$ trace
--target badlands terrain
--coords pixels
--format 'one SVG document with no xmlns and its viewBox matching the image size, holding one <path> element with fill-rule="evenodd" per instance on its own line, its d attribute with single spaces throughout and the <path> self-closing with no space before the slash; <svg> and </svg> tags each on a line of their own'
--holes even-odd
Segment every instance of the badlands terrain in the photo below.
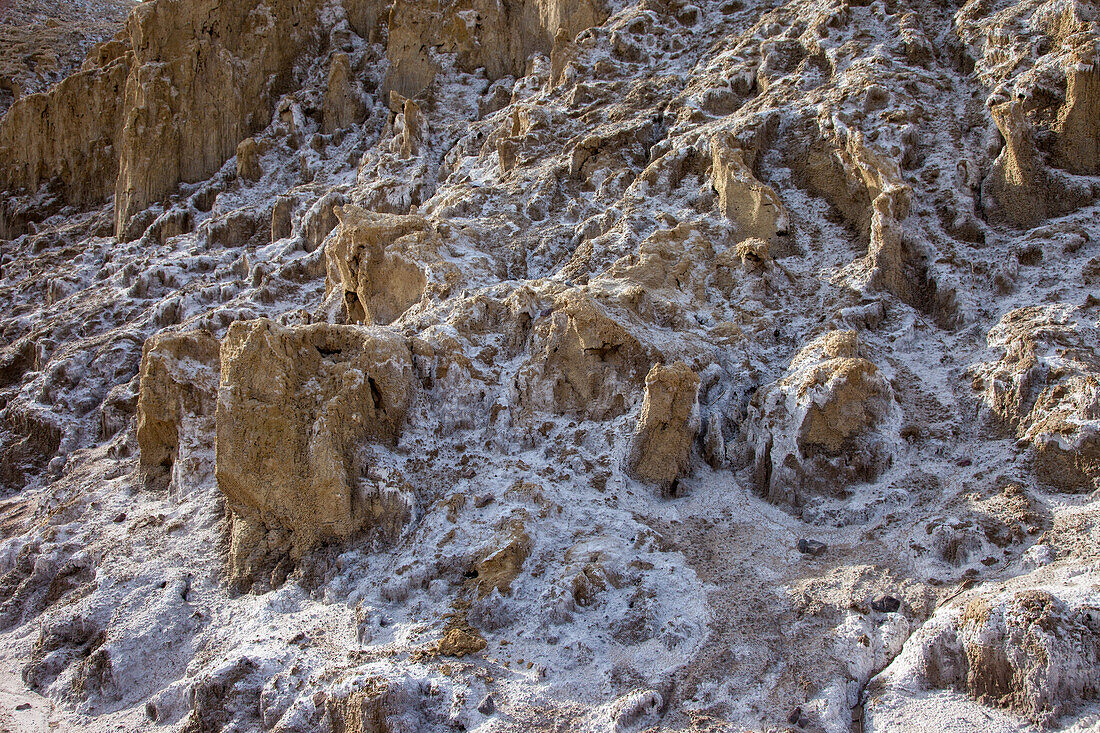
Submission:
<svg viewBox="0 0 1100 733">
<path fill-rule="evenodd" d="M 0 730 L 388 733 L 424 731 L 1098 731 L 1100 726 L 1100 6 L 1092 0 L 172 0 L 46 3 L 0 0 L 0 328 Z"/>
</svg>

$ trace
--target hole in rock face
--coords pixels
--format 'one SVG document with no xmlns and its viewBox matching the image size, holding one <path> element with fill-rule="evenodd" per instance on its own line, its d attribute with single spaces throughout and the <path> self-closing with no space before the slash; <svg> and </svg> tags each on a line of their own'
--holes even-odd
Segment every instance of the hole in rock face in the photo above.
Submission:
<svg viewBox="0 0 1100 733">
<path fill-rule="evenodd" d="M 381 393 L 373 377 L 368 377 L 368 380 L 375 409 L 384 411 L 382 397 Z"/>
<path fill-rule="evenodd" d="M 320 353 L 322 357 L 329 357 L 341 354 L 343 350 L 336 348 L 338 349 L 328 349 L 320 347 L 316 347 L 318 352 Z"/>
</svg>

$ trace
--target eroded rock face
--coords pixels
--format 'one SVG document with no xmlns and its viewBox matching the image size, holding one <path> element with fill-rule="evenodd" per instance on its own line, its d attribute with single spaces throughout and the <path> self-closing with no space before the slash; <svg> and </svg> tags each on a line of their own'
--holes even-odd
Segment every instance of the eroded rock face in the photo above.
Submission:
<svg viewBox="0 0 1100 733">
<path fill-rule="evenodd" d="M 576 414 L 599 420 L 613 418 L 626 413 L 641 395 L 643 382 L 656 353 L 652 347 L 642 341 L 604 305 L 580 291 L 570 290 L 555 298 L 553 311 L 534 325 L 532 355 L 517 377 L 521 403 L 525 409 L 543 409 L 559 414 Z"/>
<path fill-rule="evenodd" d="M 1034 449 L 1034 464 L 1038 480 L 1064 491 L 1087 492 L 1100 484 L 1100 356 L 1095 349 L 1098 339 L 1096 324 L 1076 308 L 1065 303 L 1022 308 L 1010 312 L 989 332 L 988 345 L 1002 354 L 998 360 L 984 363 L 972 368 L 973 383 L 986 407 L 1023 441 Z"/>
<path fill-rule="evenodd" d="M 896 438 L 896 406 L 891 386 L 876 366 L 860 354 L 858 340 L 854 331 L 830 332 L 812 341 L 794 358 L 784 378 L 758 390 L 749 407 L 746 434 L 755 451 L 755 479 L 758 491 L 771 501 L 799 507 L 814 495 L 843 496 L 848 484 L 876 479 L 890 464 Z"/>
<path fill-rule="evenodd" d="M 399 215 L 370 212 L 351 205 L 334 209 L 340 220 L 339 231 L 326 247 L 327 272 L 326 292 L 342 291 L 347 319 L 352 322 L 382 325 L 391 323 L 420 300 L 429 284 L 429 263 L 436 264 L 436 271 L 453 272 L 445 263 L 439 263 L 436 256 L 441 240 L 436 227 L 429 220 L 417 215 Z M 448 280 L 445 273 L 441 279 Z"/>
<path fill-rule="evenodd" d="M 871 710 L 877 705 L 877 697 L 894 692 L 896 684 L 916 684 L 926 689 L 951 689 L 963 692 L 979 703 L 1007 709 L 1042 727 L 1051 726 L 1061 715 L 1072 712 L 1081 702 L 1095 699 L 1100 680 L 1100 616 L 1092 602 L 1043 587 L 1023 587 L 987 592 L 937 612 L 927 625 L 911 639 L 903 653 L 873 686 Z"/>
<path fill-rule="evenodd" d="M 1079 207 L 1091 197 L 1089 193 L 1067 184 L 1063 178 L 1047 167 L 1036 142 L 1036 135 L 1032 122 L 1026 117 L 1024 105 L 1016 100 L 995 105 L 990 112 L 1004 140 L 1004 147 L 992 166 L 990 173 L 983 182 L 982 191 L 986 214 L 994 219 L 1025 228 L 1030 227 L 1048 218 L 1065 214 Z M 1086 167 L 1085 157 L 1088 153 L 1064 154 L 1073 167 Z M 1070 121 L 1070 127 L 1080 127 L 1075 114 Z M 1079 145 L 1095 147 L 1095 142 L 1079 140 Z M 1072 137 L 1078 139 L 1087 133 L 1078 130 Z M 1066 146 L 1064 137 L 1060 145 Z"/>
<path fill-rule="evenodd" d="M 456 54 L 459 67 L 471 71 L 483 66 L 491 80 L 507 75 L 520 76 L 528 56 L 537 51 L 549 55 L 559 32 L 571 39 L 583 30 L 603 22 L 609 13 L 601 0 L 507 0 L 503 3 L 485 0 L 477 0 L 472 3 L 447 2 L 442 6 L 427 6 L 414 0 L 397 0 L 390 11 L 387 55 L 392 66 L 387 79 L 387 87 L 407 97 L 417 97 L 431 85 L 439 68 L 425 48 Z"/>
<path fill-rule="evenodd" d="M 668 366 L 655 365 L 646 376 L 644 402 L 627 461 L 627 470 L 637 479 L 657 486 L 663 491 L 672 491 L 677 479 L 690 469 L 692 447 L 700 424 L 698 402 L 699 376 L 684 362 L 676 362 Z"/>
<path fill-rule="evenodd" d="M 137 408 L 137 439 L 140 451 L 139 470 L 146 487 L 152 489 L 163 489 L 169 485 L 173 471 L 179 461 L 187 462 L 197 447 L 193 441 L 208 439 L 212 431 L 217 396 L 220 346 L 218 341 L 208 330 L 184 333 L 164 333 L 149 339 L 143 347 Z"/>
<path fill-rule="evenodd" d="M 180 182 L 205 180 L 235 153 L 239 142 L 268 123 L 276 97 L 288 86 L 295 60 L 315 38 L 317 4 L 268 0 L 257 4 L 241 2 L 158 0 L 137 5 L 126 25 L 134 50 L 134 67 L 127 78 L 124 102 L 124 125 L 117 148 L 119 173 L 115 189 L 115 219 L 117 236 L 131 238 L 140 234 L 127 229 L 133 216 L 172 190 Z"/>
<path fill-rule="evenodd" d="M 1100 66 L 1093 64 L 1076 64 L 1067 71 L 1066 99 L 1055 122 L 1055 128 L 1059 134 L 1055 150 L 1057 163 L 1071 173 L 1083 175 L 1097 175 L 1100 171 Z"/>
<path fill-rule="evenodd" d="M 366 115 L 366 106 L 363 101 L 361 91 L 353 76 L 349 56 L 345 53 L 337 53 L 332 58 L 323 105 L 323 132 L 330 133 L 363 121 Z"/>
<path fill-rule="evenodd" d="M 401 530 L 409 506 L 396 491 L 363 480 L 368 468 L 362 449 L 369 443 L 392 446 L 399 436 L 412 395 L 411 356 L 404 339 L 388 331 L 351 326 L 314 325 L 288 329 L 264 319 L 232 324 L 222 345 L 217 414 L 216 477 L 235 514 L 230 563 L 234 577 L 249 578 L 270 556 L 288 552 L 293 560 L 321 541 L 343 539 L 374 525 L 389 532 Z"/>
<path fill-rule="evenodd" d="M 789 218 L 780 198 L 774 189 L 758 181 L 744 159 L 745 153 L 724 136 L 714 136 L 711 141 L 713 161 L 712 168 L 714 184 L 719 196 L 719 205 L 724 214 L 738 225 L 744 238 L 753 237 L 775 244 L 779 236 L 788 234 L 789 228 Z"/>
<path fill-rule="evenodd" d="M 118 170 L 117 148 L 121 135 L 124 112 L 122 100 L 133 59 L 128 43 L 108 42 L 99 46 L 89 56 L 82 69 L 45 93 L 33 94 L 18 100 L 0 121 L 0 188 L 37 190 L 41 184 L 54 180 L 60 181 L 60 192 L 69 203 L 80 205 L 98 203 L 111 195 Z"/>
</svg>

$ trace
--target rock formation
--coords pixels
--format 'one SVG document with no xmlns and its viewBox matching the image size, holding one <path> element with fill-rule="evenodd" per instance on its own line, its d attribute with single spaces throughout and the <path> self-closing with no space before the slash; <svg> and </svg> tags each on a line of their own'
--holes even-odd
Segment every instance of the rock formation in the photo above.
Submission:
<svg viewBox="0 0 1100 733">
<path fill-rule="evenodd" d="M 639 480 L 657 485 L 661 490 L 675 492 L 675 481 L 689 471 L 694 438 L 699 428 L 697 396 L 700 378 L 682 361 L 668 366 L 655 365 L 645 377 L 645 398 L 637 427 L 633 436 L 628 459 L 628 471 Z"/>
<path fill-rule="evenodd" d="M 410 352 L 403 339 L 391 333 L 357 327 L 318 325 L 289 330 L 267 320 L 233 324 L 221 348 L 221 377 L 217 405 L 216 477 L 235 515 L 231 549 L 231 572 L 236 579 L 249 579 L 269 556 L 282 549 L 296 559 L 321 541 L 346 538 L 373 525 L 387 532 L 399 531 L 405 518 L 386 515 L 408 511 L 395 487 L 372 484 L 361 448 L 369 442 L 392 446 L 399 437 L 412 396 Z M 279 547 L 272 547 L 271 533 L 280 534 Z"/>
<path fill-rule="evenodd" d="M 989 334 L 988 345 L 1001 354 L 997 360 L 978 365 L 973 371 L 973 385 L 992 414 L 1034 451 L 1034 466 L 1037 479 L 1062 491 L 1087 492 L 1100 486 L 1100 359 L 1096 324 L 1084 316 L 1078 308 L 1064 304 L 1022 308 L 1007 313 Z"/>
<path fill-rule="evenodd" d="M 774 244 L 779 236 L 787 234 L 790 226 L 788 216 L 780 198 L 773 189 L 757 180 L 743 158 L 744 154 L 728 141 L 716 136 L 711 141 L 713 159 L 712 168 L 715 187 L 719 196 L 719 206 L 725 215 L 737 224 L 743 236 L 759 238 Z"/>
<path fill-rule="evenodd" d="M 124 112 L 121 102 L 134 57 L 127 44 L 113 41 L 101 45 L 89 56 L 82 69 L 45 93 L 28 95 L 17 101 L 0 122 L 0 156 L 5 162 L 0 168 L 0 184 L 6 190 L 22 188 L 34 192 L 43 184 L 58 181 L 57 192 L 72 204 L 85 205 L 101 202 L 112 193 L 119 164 L 116 152 L 121 141 Z"/>
<path fill-rule="evenodd" d="M 654 350 L 635 336 L 631 329 L 613 316 L 607 307 L 581 292 L 567 291 L 555 299 L 553 311 L 532 326 L 534 346 L 529 360 L 521 369 L 517 378 L 522 405 L 561 414 L 577 414 L 596 420 L 616 417 L 628 411 L 641 394 Z"/>
<path fill-rule="evenodd" d="M 549 54 L 559 33 L 570 39 L 582 31 L 603 22 L 608 13 L 600 0 L 583 0 L 576 2 L 561 0 L 510 0 L 500 3 L 478 0 L 470 5 L 449 1 L 437 8 L 428 8 L 413 0 L 397 0 L 390 9 L 389 36 L 387 56 L 392 68 L 387 81 L 387 87 L 407 97 L 418 96 L 430 87 L 440 68 L 426 49 L 454 55 L 459 66 L 469 72 L 483 66 L 490 79 L 521 75 L 528 57 L 535 52 Z"/>
<path fill-rule="evenodd" d="M 799 507 L 818 495 L 843 496 L 851 483 L 876 479 L 890 465 L 897 438 L 892 435 L 897 410 L 891 386 L 874 363 L 860 355 L 858 336 L 850 331 L 827 333 L 810 342 L 792 361 L 787 373 L 778 381 L 760 388 L 753 398 L 746 423 L 747 437 L 755 452 L 754 471 L 757 490 L 771 501 Z"/>
<path fill-rule="evenodd" d="M 1 725 L 201 731 L 706 730 L 909 731 L 1092 729 L 1096 713 L 1096 567 L 1100 559 L 1100 420 L 1097 13 L 1088 2 L 1041 0 L 939 4 L 925 0 L 579 0 L 146 0 L 121 25 L 115 0 L 0 0 L 0 110 L 0 225 L 0 708 Z"/>
<path fill-rule="evenodd" d="M 969 598 L 937 612 L 926 628 L 916 634 L 891 669 L 872 684 L 871 706 L 887 708 L 897 704 L 893 689 L 903 679 L 929 690 L 944 689 L 960 691 L 979 703 L 1008 710 L 1044 728 L 1052 727 L 1060 717 L 1095 698 L 1100 679 L 1096 664 L 1100 650 L 1097 611 L 1092 604 L 1074 595 L 1058 594 L 1017 582 L 991 593 L 971 594 Z"/>
<path fill-rule="evenodd" d="M 208 438 L 212 428 L 217 397 L 219 364 L 219 342 L 207 330 L 187 333 L 167 333 L 151 338 L 143 347 L 137 410 L 136 436 L 140 452 L 140 469 L 147 488 L 165 488 L 177 463 L 188 460 L 189 440 Z M 181 440 L 181 433 L 187 433 L 187 439 Z"/>
<path fill-rule="evenodd" d="M 384 325 L 390 323 L 421 299 L 429 282 L 420 262 L 434 262 L 441 243 L 438 235 L 428 221 L 421 216 L 380 214 L 353 208 L 335 209 L 340 222 L 337 234 L 326 247 L 328 274 L 325 290 L 341 293 L 348 318 L 351 322 Z"/>
</svg>

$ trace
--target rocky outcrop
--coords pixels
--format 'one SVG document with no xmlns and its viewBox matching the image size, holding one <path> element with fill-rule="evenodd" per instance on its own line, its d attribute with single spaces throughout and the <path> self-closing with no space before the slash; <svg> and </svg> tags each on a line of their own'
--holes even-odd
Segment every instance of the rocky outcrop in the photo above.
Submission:
<svg viewBox="0 0 1100 733">
<path fill-rule="evenodd" d="M 495 591 L 505 595 L 511 594 L 511 585 L 522 569 L 524 563 L 531 553 L 533 543 L 522 522 L 516 521 L 509 528 L 507 539 L 501 546 L 489 548 L 481 559 L 474 563 L 475 580 L 479 597 L 484 597 Z"/>
<path fill-rule="evenodd" d="M 1071 173 L 1082 175 L 1100 175 L 1100 63 L 1094 60 L 1092 64 L 1084 63 L 1074 64 L 1067 72 L 1066 99 L 1053 126 L 1057 134 L 1057 141 L 1055 145 L 1055 163 Z"/>
<path fill-rule="evenodd" d="M 867 243 L 867 254 L 847 269 L 856 288 L 891 292 L 907 304 L 947 322 L 952 320 L 948 294 L 938 292 L 938 285 L 929 272 L 924 251 L 905 230 L 904 222 L 909 217 L 914 189 L 905 181 L 898 158 L 881 150 L 860 131 L 847 129 L 835 120 L 825 120 L 815 123 L 822 138 L 808 146 L 808 151 L 791 162 L 811 188 L 825 199 Z"/>
<path fill-rule="evenodd" d="M 22 188 L 34 193 L 42 183 L 57 182 L 57 192 L 74 205 L 87 205 L 101 202 L 111 195 L 118 170 L 117 148 L 120 140 L 124 114 L 122 99 L 133 58 L 127 43 L 109 42 L 94 48 L 82 69 L 45 93 L 28 95 L 17 101 L 0 121 L 0 188 L 9 190 Z"/>
<path fill-rule="evenodd" d="M 1068 213 L 1083 204 L 1088 196 L 1086 192 L 1067 186 L 1063 180 L 1047 167 L 1037 146 L 1033 126 L 1026 116 L 1024 107 L 1019 101 L 1007 101 L 991 108 L 992 116 L 1004 140 L 1004 146 L 982 184 L 982 198 L 986 215 L 996 221 L 1007 222 L 1019 227 L 1030 227 L 1048 218 Z"/>
<path fill-rule="evenodd" d="M 447 0 L 441 5 L 426 5 L 415 0 L 397 0 L 390 11 L 387 56 L 391 65 L 386 84 L 387 88 L 407 97 L 418 97 L 431 85 L 440 67 L 431 52 L 456 54 L 458 68 L 470 71 L 483 67 L 491 80 L 508 75 L 521 76 L 528 56 L 536 52 L 550 55 L 556 37 L 560 32 L 570 39 L 585 29 L 602 23 L 609 13 L 600 0 L 505 0 L 479 0 L 469 3 Z"/>
<path fill-rule="evenodd" d="M 218 386 L 219 358 L 219 341 L 208 331 L 190 332 L 160 334 L 148 340 L 143 347 L 137 407 L 137 440 L 140 451 L 139 470 L 146 489 L 164 489 L 170 485 L 178 464 L 202 459 L 195 454 L 201 449 L 195 441 L 208 440 L 212 433 Z M 207 451 L 214 446 L 206 444 Z"/>
<path fill-rule="evenodd" d="M 326 246 L 327 275 L 326 294 L 341 293 L 349 322 L 383 325 L 391 323 L 422 298 L 429 285 L 429 277 L 445 291 L 455 282 L 456 272 L 452 266 L 437 257 L 441 240 L 436 227 L 429 220 L 417 215 L 399 215 L 370 212 L 357 207 L 347 206 L 334 209 L 340 221 L 337 233 Z"/>
<path fill-rule="evenodd" d="M 1098 335 L 1095 323 L 1076 308 L 1065 303 L 1017 309 L 1006 314 L 988 335 L 988 346 L 1001 354 L 997 360 L 980 364 L 972 368 L 973 384 L 989 412 L 1033 450 L 1036 477 L 1044 483 L 1064 491 L 1086 492 L 1100 486 L 1100 356 L 1097 352 Z"/>
<path fill-rule="evenodd" d="M 1025 574 L 1020 582 L 982 593 L 939 610 L 908 643 L 898 660 L 869 686 L 868 712 L 873 715 L 876 707 L 893 697 L 921 690 L 958 690 L 979 703 L 1007 709 L 1042 727 L 1049 727 L 1062 715 L 1073 711 L 1080 703 L 1094 699 L 1100 686 L 1100 623 L 1094 603 L 1068 590 L 1029 582 Z"/>
<path fill-rule="evenodd" d="M 238 144 L 236 152 L 237 163 L 236 168 L 238 177 L 245 180 L 252 181 L 260 180 L 263 173 L 260 158 L 263 151 L 261 145 L 255 138 L 250 137 L 244 139 Z"/>
<path fill-rule="evenodd" d="M 322 117 L 322 131 L 328 134 L 363 121 L 366 115 L 366 106 L 363 101 L 361 91 L 354 78 L 348 53 L 337 53 L 332 56 L 323 104 Z"/>
<path fill-rule="evenodd" d="M 655 365 L 646 376 L 644 404 L 632 441 L 627 461 L 627 471 L 638 480 L 656 485 L 664 492 L 675 494 L 676 481 L 689 471 L 694 440 L 700 424 L 698 401 L 699 377 L 686 363 L 676 362 L 668 366 Z"/>
<path fill-rule="evenodd" d="M 239 142 L 268 124 L 276 97 L 287 89 L 295 60 L 314 39 L 317 3 L 266 0 L 262 3 L 167 0 L 138 4 L 128 20 L 126 27 L 133 44 L 134 64 L 126 83 L 124 125 L 117 149 L 120 171 L 115 188 L 115 234 L 128 239 L 141 234 L 128 229 L 133 216 L 172 190 L 178 183 L 204 180 L 235 154 Z"/>
<path fill-rule="evenodd" d="M 860 354 L 859 342 L 854 331 L 831 332 L 815 339 L 799 352 L 782 378 L 759 389 L 752 398 L 746 423 L 748 440 L 755 452 L 755 482 L 759 493 L 774 502 L 800 508 L 814 496 L 843 496 L 851 483 L 875 480 L 890 465 L 895 450 L 897 409 L 890 384 L 875 365 Z"/>
<path fill-rule="evenodd" d="M 364 448 L 370 443 L 392 446 L 398 439 L 412 395 L 411 355 L 404 339 L 386 330 L 321 324 L 290 329 L 264 319 L 232 324 L 223 342 L 216 419 L 216 478 L 235 515 L 230 553 L 230 572 L 237 581 L 251 579 L 273 560 L 296 559 L 322 541 L 344 539 L 371 526 L 390 536 L 400 531 L 410 509 L 400 488 L 369 475 L 370 459 Z"/>
<path fill-rule="evenodd" d="M 757 180 L 744 158 L 745 153 L 729 138 L 717 135 L 711 138 L 712 164 L 712 176 L 719 198 L 719 207 L 725 216 L 735 222 L 744 238 L 752 237 L 762 239 L 772 245 L 776 244 L 779 236 L 788 234 L 790 226 L 788 214 L 780 198 L 773 188 Z"/>
<path fill-rule="evenodd" d="M 635 336 L 631 328 L 599 301 L 578 290 L 569 290 L 557 297 L 552 311 L 533 325 L 531 357 L 520 370 L 516 380 L 521 404 L 525 410 L 540 409 L 559 414 L 577 414 L 589 419 L 604 420 L 620 416 L 629 410 L 641 395 L 645 377 L 655 358 L 655 350 Z"/>
</svg>

